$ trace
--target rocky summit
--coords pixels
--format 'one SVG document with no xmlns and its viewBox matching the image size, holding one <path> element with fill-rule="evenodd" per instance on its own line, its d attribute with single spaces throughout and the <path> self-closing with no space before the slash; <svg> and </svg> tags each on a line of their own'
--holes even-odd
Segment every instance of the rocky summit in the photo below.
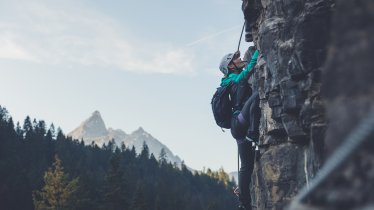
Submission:
<svg viewBox="0 0 374 210">
<path fill-rule="evenodd" d="M 166 156 L 166 160 L 172 163 L 176 163 L 179 167 L 181 165 L 182 161 L 178 156 L 174 155 L 170 149 L 165 145 L 148 133 L 141 127 L 140 127 L 135 131 L 129 134 L 120 129 L 106 128 L 104 121 L 98 111 L 94 111 L 88 119 L 83 122 L 75 129 L 67 135 L 70 136 L 74 139 L 83 140 L 86 145 L 92 144 L 93 143 L 99 146 L 104 146 L 102 145 L 107 144 L 113 139 L 115 143 L 120 148 L 123 142 L 127 148 L 132 148 L 133 146 L 138 154 L 140 153 L 143 147 L 143 143 L 146 143 L 149 149 L 150 153 L 153 153 L 156 158 L 158 158 L 162 149 L 165 151 Z"/>
</svg>

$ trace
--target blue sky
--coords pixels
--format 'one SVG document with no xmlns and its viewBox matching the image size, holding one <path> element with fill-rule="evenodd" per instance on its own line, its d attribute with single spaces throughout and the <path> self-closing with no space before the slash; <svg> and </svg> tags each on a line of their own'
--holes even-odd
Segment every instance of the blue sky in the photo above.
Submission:
<svg viewBox="0 0 374 210">
<path fill-rule="evenodd" d="M 23 121 L 26 115 L 60 126 L 67 134 L 96 110 L 100 111 L 108 127 L 119 128 L 130 134 L 140 126 L 166 145 L 192 168 L 201 169 L 205 166 L 216 170 L 222 165 L 226 171 L 235 171 L 237 158 L 236 144 L 229 131 L 223 132 L 215 125 L 210 106 L 211 97 L 219 83 L 221 75 L 218 69 L 219 62 L 223 55 L 236 50 L 243 22 L 240 0 L 214 0 L 196 1 L 168 0 L 150 1 L 122 0 L 80 0 L 19 0 L 9 1 L 1 0 L 0 13 L 0 105 L 5 106 L 16 121 Z M 242 49 L 249 45 L 243 42 Z"/>
</svg>

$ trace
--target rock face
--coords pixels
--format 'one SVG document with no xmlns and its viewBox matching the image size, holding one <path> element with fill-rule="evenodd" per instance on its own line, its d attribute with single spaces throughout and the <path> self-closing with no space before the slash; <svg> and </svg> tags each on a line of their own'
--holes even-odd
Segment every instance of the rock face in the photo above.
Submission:
<svg viewBox="0 0 374 210">
<path fill-rule="evenodd" d="M 284 209 L 304 185 L 308 185 L 323 164 L 361 120 L 368 116 L 369 110 L 374 110 L 374 2 L 359 0 L 249 0 L 250 8 L 244 11 L 247 22 L 251 25 L 255 44 L 262 53 L 255 70 L 253 87 L 259 90 L 262 114 L 260 128 L 260 156 L 255 163 L 255 168 L 252 177 L 252 200 L 257 209 Z M 368 141 L 339 169 L 308 197 L 308 207 L 300 206 L 295 209 L 374 209 L 374 148 L 373 141 Z"/>
<path fill-rule="evenodd" d="M 350 0 L 337 0 L 332 22 L 331 35 L 331 42 L 326 66 L 323 77 L 323 81 L 322 92 L 327 104 L 327 112 L 329 120 L 329 127 L 326 133 L 325 143 L 328 154 L 331 154 L 360 123 L 364 119 L 368 117 L 370 111 L 374 109 L 374 35 L 374 1 Z M 312 204 L 320 209 L 374 209 L 374 140 L 374 136 L 372 134 L 366 144 L 362 145 L 360 149 L 339 169 L 335 171 L 318 190 L 309 197 Z"/>
<path fill-rule="evenodd" d="M 256 162 L 252 180 L 252 186 L 253 205 L 260 209 L 283 209 L 293 198 L 301 187 L 308 183 L 318 170 L 324 158 L 324 138 L 326 129 L 325 108 L 325 103 L 321 98 L 320 92 L 322 81 L 323 65 L 326 59 L 331 25 L 331 18 L 334 2 L 330 0 L 304 0 L 300 1 L 288 0 L 256 0 L 248 2 L 254 6 L 248 11 L 257 16 L 247 20 L 251 25 L 255 43 L 262 55 L 259 59 L 254 76 L 256 82 L 252 85 L 259 91 L 262 114 L 260 128 L 260 156 Z"/>
<path fill-rule="evenodd" d="M 107 130 L 104 122 L 99 111 L 95 111 L 88 119 L 81 123 L 81 125 L 72 131 L 70 134 L 72 136 L 83 138 L 88 140 L 94 138 L 108 135 L 108 131 Z"/>
</svg>

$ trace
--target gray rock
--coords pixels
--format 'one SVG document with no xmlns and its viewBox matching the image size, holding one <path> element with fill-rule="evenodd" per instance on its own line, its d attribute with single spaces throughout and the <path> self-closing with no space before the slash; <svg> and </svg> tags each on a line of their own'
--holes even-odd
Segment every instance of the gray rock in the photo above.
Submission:
<svg viewBox="0 0 374 210">
<path fill-rule="evenodd" d="M 255 166 L 253 177 L 254 206 L 258 209 L 282 209 L 290 202 L 297 192 L 307 181 L 313 177 L 320 166 L 324 156 L 321 151 L 325 149 L 324 136 L 327 124 L 325 118 L 325 103 L 320 95 L 323 64 L 326 60 L 327 44 L 329 40 L 330 22 L 333 1 L 329 0 L 254 0 L 254 5 L 261 5 L 260 15 L 256 16 L 256 20 L 251 19 L 247 20 L 253 25 L 253 35 L 255 43 L 261 53 L 260 59 L 266 61 L 256 66 L 254 77 L 257 82 L 252 82 L 258 90 L 260 94 L 262 115 L 260 125 L 260 133 L 261 155 Z M 247 12 L 246 17 L 251 16 Z"/>
<path fill-rule="evenodd" d="M 284 113 L 286 114 L 282 114 L 282 122 L 285 129 L 291 141 L 304 141 L 308 139 L 308 137 L 306 133 L 303 130 L 300 124 L 298 117 L 298 115 L 288 114 Z"/>
</svg>

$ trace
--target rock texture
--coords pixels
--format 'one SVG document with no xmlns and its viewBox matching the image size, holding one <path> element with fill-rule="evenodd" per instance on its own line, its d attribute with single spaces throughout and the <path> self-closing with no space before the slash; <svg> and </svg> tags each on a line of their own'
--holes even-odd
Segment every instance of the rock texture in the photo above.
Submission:
<svg viewBox="0 0 374 210">
<path fill-rule="evenodd" d="M 88 139 L 92 139 L 94 138 L 108 135 L 108 131 L 107 130 L 104 122 L 99 111 L 94 111 L 90 117 L 88 119 L 81 123 L 81 125 L 72 131 L 69 135 L 75 137 L 78 139 L 83 137 L 88 140 Z"/>
<path fill-rule="evenodd" d="M 331 35 L 331 43 L 329 49 L 328 59 L 325 68 L 323 79 L 322 93 L 326 100 L 328 117 L 330 121 L 325 140 L 327 153 L 330 154 L 339 147 L 344 140 L 363 119 L 367 118 L 370 110 L 374 110 L 374 35 L 374 2 L 361 0 L 337 0 L 332 22 Z M 335 171 L 333 175 L 310 197 L 310 203 L 319 209 L 329 209 L 333 210 L 344 209 L 374 209 L 374 136 L 371 136 L 367 143 L 360 148 L 340 169 Z"/>
<path fill-rule="evenodd" d="M 325 108 L 325 103 L 321 97 L 320 91 L 322 82 L 323 65 L 326 59 L 329 38 L 331 18 L 334 2 L 330 0 L 256 0 L 251 2 L 253 8 L 247 11 L 253 14 L 257 16 L 247 20 L 251 25 L 255 43 L 262 55 L 259 59 L 254 76 L 255 80 L 254 88 L 258 89 L 260 95 L 262 114 L 260 128 L 260 156 L 256 162 L 252 182 L 253 205 L 260 209 L 283 209 L 293 198 L 301 187 L 308 183 L 318 170 L 324 158 L 324 137 L 326 129 Z"/>
<path fill-rule="evenodd" d="M 357 124 L 368 115 L 369 111 L 374 109 L 374 1 L 360 0 L 248 0 L 252 7 L 244 11 L 247 22 L 251 25 L 255 43 L 261 53 L 256 69 L 253 87 L 259 90 L 262 113 L 260 128 L 260 153 L 257 158 L 252 179 L 252 187 L 253 205 L 255 209 L 284 209 L 304 185 L 308 185 L 325 161 L 340 145 Z M 308 206 L 301 205 L 294 208 L 299 210 L 316 209 L 374 209 L 374 197 L 372 191 L 374 187 L 374 142 L 370 141 L 364 145 L 339 169 L 308 197 Z"/>
</svg>

